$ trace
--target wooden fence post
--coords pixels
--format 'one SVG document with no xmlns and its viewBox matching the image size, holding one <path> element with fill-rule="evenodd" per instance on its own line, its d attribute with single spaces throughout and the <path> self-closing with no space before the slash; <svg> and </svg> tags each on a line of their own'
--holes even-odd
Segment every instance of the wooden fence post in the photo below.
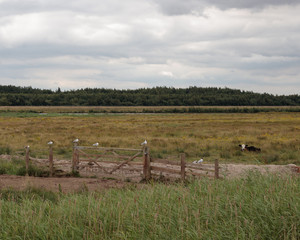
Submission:
<svg viewBox="0 0 300 240">
<path fill-rule="evenodd" d="M 77 148 L 77 144 L 74 144 L 73 151 L 72 167 L 72 171 L 75 172 L 76 172 L 78 163 L 79 161 L 78 151 Z"/>
<path fill-rule="evenodd" d="M 29 174 L 29 148 L 31 147 L 27 146 L 24 148 L 26 149 L 25 160 L 26 172 L 26 176 L 30 175 Z"/>
<path fill-rule="evenodd" d="M 215 161 L 215 179 L 219 179 L 219 162 L 217 158 Z"/>
<path fill-rule="evenodd" d="M 54 176 L 53 175 L 53 149 L 51 144 L 49 147 L 49 163 L 50 177 Z"/>
<path fill-rule="evenodd" d="M 185 181 L 185 166 L 186 168 L 185 163 L 185 154 L 183 154 L 185 153 L 181 154 L 181 181 Z"/>
<path fill-rule="evenodd" d="M 150 158 L 149 149 L 146 145 L 143 150 L 144 158 L 143 172 L 143 176 L 145 180 L 149 180 L 151 177 L 151 173 Z"/>
</svg>

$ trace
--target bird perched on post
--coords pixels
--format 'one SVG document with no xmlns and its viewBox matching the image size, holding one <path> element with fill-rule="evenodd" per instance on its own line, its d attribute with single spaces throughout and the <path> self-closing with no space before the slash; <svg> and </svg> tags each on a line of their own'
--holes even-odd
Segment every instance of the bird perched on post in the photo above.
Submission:
<svg viewBox="0 0 300 240">
<path fill-rule="evenodd" d="M 51 140 L 46 144 L 51 145 L 55 142 Z"/>
<path fill-rule="evenodd" d="M 96 147 L 99 146 L 99 143 L 97 142 L 92 145 Z"/>
<path fill-rule="evenodd" d="M 142 144 L 141 142 L 142 147 L 144 145 L 147 145 L 147 141 L 145 140 Z"/>
<path fill-rule="evenodd" d="M 23 148 L 29 149 L 31 147 L 28 145 Z"/>
<path fill-rule="evenodd" d="M 77 139 L 74 140 L 73 143 L 78 143 L 79 141 L 78 137 Z"/>
</svg>

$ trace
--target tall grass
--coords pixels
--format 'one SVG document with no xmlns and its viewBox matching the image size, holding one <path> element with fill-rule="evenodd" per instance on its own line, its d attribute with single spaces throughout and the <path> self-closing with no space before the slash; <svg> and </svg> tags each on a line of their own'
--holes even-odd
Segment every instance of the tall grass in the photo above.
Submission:
<svg viewBox="0 0 300 240">
<path fill-rule="evenodd" d="M 113 189 L 99 193 L 91 193 L 84 191 L 80 193 L 64 195 L 59 193 L 55 195 L 42 191 L 30 190 L 20 193 L 9 190 L 1 192 L 0 217 L 0 239 L 296 239 L 300 239 L 300 177 L 282 177 L 271 175 L 263 176 L 257 173 L 251 173 L 243 179 L 216 181 L 200 180 L 184 185 L 180 184 L 168 185 L 154 183 L 141 188 L 134 185 L 121 190 Z"/>
</svg>

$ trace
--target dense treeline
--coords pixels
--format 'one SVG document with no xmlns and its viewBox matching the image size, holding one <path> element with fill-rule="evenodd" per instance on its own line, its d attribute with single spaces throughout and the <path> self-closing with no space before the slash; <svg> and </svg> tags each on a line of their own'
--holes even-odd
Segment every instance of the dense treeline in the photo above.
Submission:
<svg viewBox="0 0 300 240">
<path fill-rule="evenodd" d="M 38 89 L 30 87 L 0 86 L 0 105 L 3 106 L 300 106 L 300 95 L 279 96 L 266 93 L 262 94 L 226 88 L 207 88 L 191 87 L 183 89 L 164 87 L 160 87 L 131 90 L 125 90 L 89 88 L 76 90 L 61 91 L 59 87 L 56 91 Z"/>
</svg>

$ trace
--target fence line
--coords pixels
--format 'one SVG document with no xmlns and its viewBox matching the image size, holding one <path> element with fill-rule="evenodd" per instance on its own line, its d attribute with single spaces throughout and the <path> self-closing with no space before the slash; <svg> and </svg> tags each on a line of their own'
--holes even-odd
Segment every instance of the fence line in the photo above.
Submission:
<svg viewBox="0 0 300 240">
<path fill-rule="evenodd" d="M 87 147 L 74 144 L 71 165 L 72 172 L 77 172 L 87 167 L 86 165 L 80 166 L 80 162 L 86 163 L 102 170 L 106 174 L 111 175 L 122 168 L 131 171 L 141 171 L 143 179 L 147 181 L 153 177 L 151 176 L 159 175 L 155 172 L 159 172 L 161 176 L 163 173 L 177 175 L 183 182 L 189 176 L 199 177 L 220 178 L 219 173 L 219 161 L 215 160 L 214 166 L 206 166 L 202 164 L 200 165 L 192 163 L 187 163 L 185 154 L 180 154 L 180 159 L 174 160 L 154 158 L 151 158 L 150 153 L 150 148 L 145 145 L 142 149 L 122 148 Z M 30 157 L 30 150 L 28 145 L 26 148 L 25 155 L 26 171 L 26 175 L 28 175 L 29 167 L 29 160 L 41 162 L 40 160 L 47 161 L 49 165 L 49 173 L 50 177 L 54 176 L 54 168 L 53 148 L 50 144 L 48 159 L 37 159 Z M 85 150 L 103 151 L 105 152 L 100 154 L 88 153 Z M 137 152 L 133 155 L 124 155 L 127 153 L 116 153 L 119 152 Z M 110 164 L 114 164 L 117 166 L 108 167 L 98 163 Z M 118 159 L 122 160 L 121 162 L 108 160 L 109 159 Z M 139 162 L 133 162 L 134 159 L 143 160 Z M 71 163 L 63 163 L 59 165 L 67 165 Z M 140 166 L 143 168 L 136 168 Z M 110 152 L 113 155 L 109 155 Z M 80 157 L 84 156 L 84 158 Z"/>
</svg>

